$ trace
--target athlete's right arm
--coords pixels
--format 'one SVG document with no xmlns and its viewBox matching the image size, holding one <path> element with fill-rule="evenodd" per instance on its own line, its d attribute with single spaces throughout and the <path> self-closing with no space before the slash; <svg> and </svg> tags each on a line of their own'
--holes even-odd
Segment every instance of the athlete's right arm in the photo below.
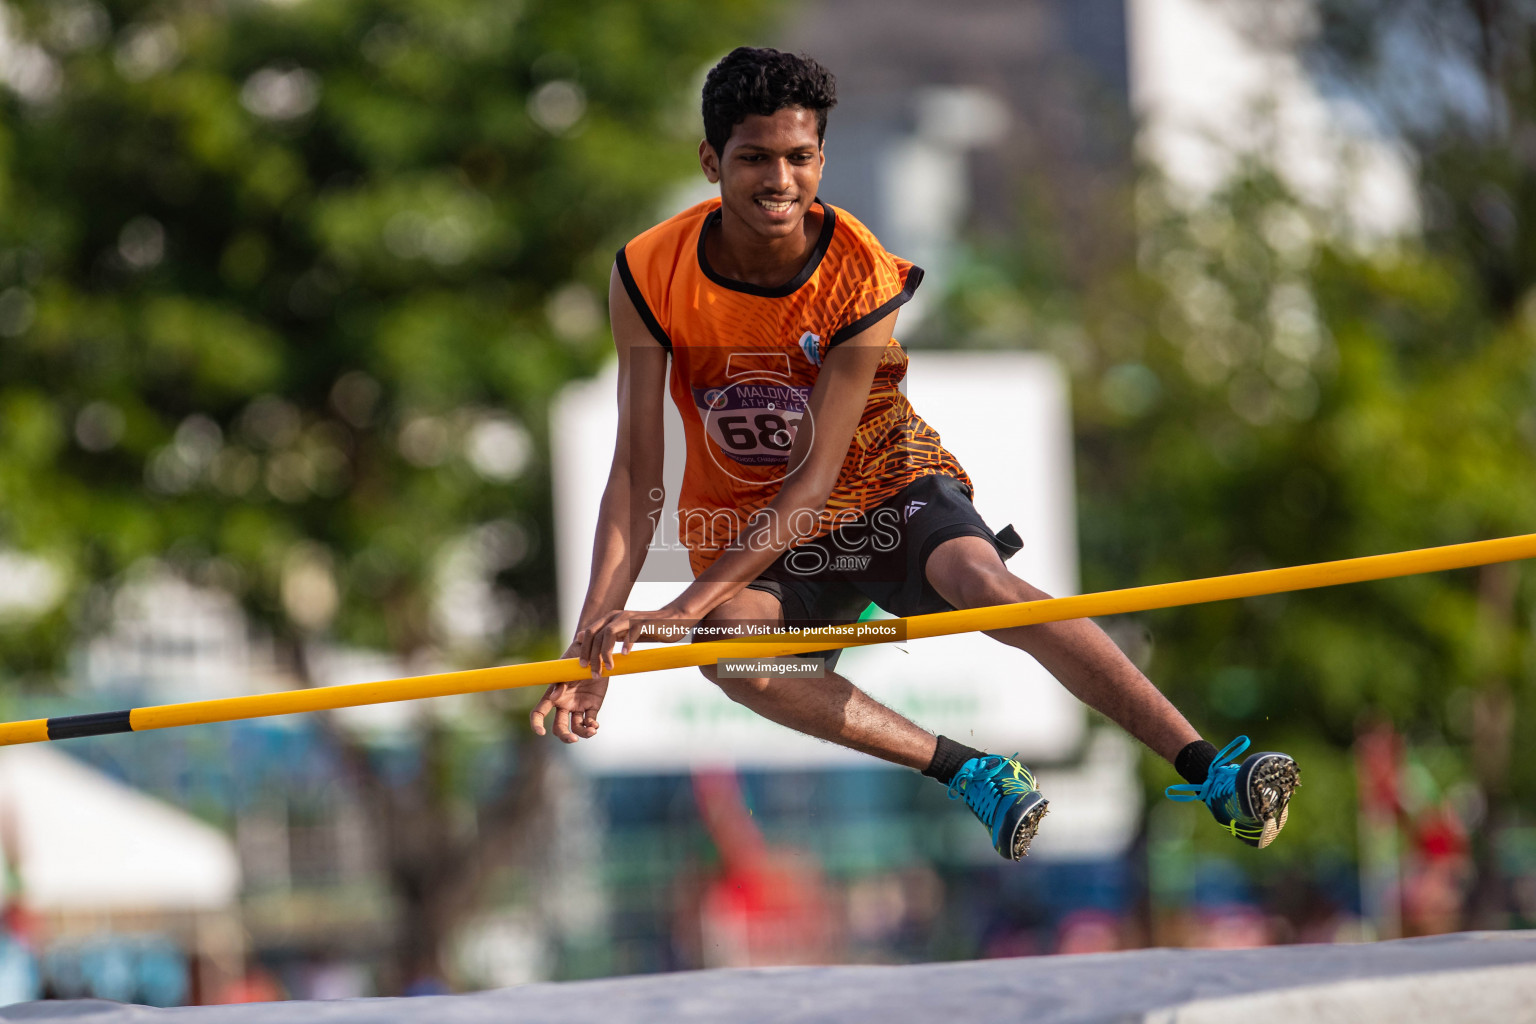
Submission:
<svg viewBox="0 0 1536 1024">
<path fill-rule="evenodd" d="M 642 322 L 615 269 L 610 280 L 609 309 L 618 361 L 618 420 L 612 464 L 599 510 L 588 591 L 578 619 L 583 624 L 624 606 L 644 560 L 663 506 L 663 415 L 668 355 Z"/>
<path fill-rule="evenodd" d="M 663 506 L 664 419 L 667 353 L 643 323 L 615 268 L 610 278 L 609 309 L 618 361 L 618 421 L 612 465 L 599 509 L 588 589 L 576 625 L 578 640 L 590 623 L 624 607 L 644 560 Z M 607 678 L 552 684 L 530 715 L 534 732 L 543 736 L 545 715 L 555 710 L 554 733 L 567 743 L 596 734 L 597 714 L 607 687 Z M 585 646 L 574 639 L 563 657 L 573 657 Z"/>
</svg>

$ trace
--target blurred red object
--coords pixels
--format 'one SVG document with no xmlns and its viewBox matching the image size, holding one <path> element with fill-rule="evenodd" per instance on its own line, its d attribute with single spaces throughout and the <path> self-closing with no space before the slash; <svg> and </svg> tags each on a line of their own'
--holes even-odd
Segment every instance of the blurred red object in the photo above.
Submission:
<svg viewBox="0 0 1536 1024">
<path fill-rule="evenodd" d="M 770 848 L 745 805 L 736 775 L 729 772 L 702 772 L 694 774 L 694 791 L 701 815 L 722 859 L 720 874 L 706 882 L 700 905 L 702 955 L 706 966 L 758 966 L 821 963 L 833 958 L 837 920 L 818 864 L 805 852 Z"/>
<path fill-rule="evenodd" d="M 219 990 L 213 1002 L 219 1004 L 252 1003 L 283 1000 L 284 994 L 280 985 L 270 972 L 258 966 L 251 966 L 243 976 L 231 982 Z"/>
<path fill-rule="evenodd" d="M 1470 842 L 1465 827 L 1453 810 L 1444 806 L 1437 806 L 1425 812 L 1415 821 L 1414 834 L 1416 851 L 1426 860 L 1435 861 L 1449 859 L 1462 860 L 1470 856 Z"/>
<path fill-rule="evenodd" d="M 1270 923 L 1258 908 L 1245 904 L 1233 903 L 1198 911 L 1187 945 L 1196 948 L 1219 949 L 1235 949 L 1267 946 L 1273 943 Z"/>
<path fill-rule="evenodd" d="M 1372 820 L 1389 820 L 1395 817 L 1401 808 L 1400 777 L 1403 742 L 1389 723 L 1379 723 L 1357 735 L 1356 752 L 1360 807 Z"/>
<path fill-rule="evenodd" d="M 1069 914 L 1063 918 L 1058 928 L 1057 947 L 1056 952 L 1060 954 L 1076 954 L 1115 951 L 1122 948 L 1122 921 L 1114 915 L 1100 910 L 1080 910 Z"/>
</svg>

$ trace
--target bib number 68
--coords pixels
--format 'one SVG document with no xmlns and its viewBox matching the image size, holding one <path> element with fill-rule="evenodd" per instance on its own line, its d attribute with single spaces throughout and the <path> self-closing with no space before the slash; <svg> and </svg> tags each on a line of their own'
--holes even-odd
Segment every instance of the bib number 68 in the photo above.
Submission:
<svg viewBox="0 0 1536 1024">
<path fill-rule="evenodd" d="M 794 431 L 800 417 L 789 419 L 772 412 L 763 412 L 754 416 L 740 415 L 723 416 L 717 420 L 725 446 L 743 452 L 765 448 L 773 451 L 788 452 L 792 446 Z"/>
</svg>

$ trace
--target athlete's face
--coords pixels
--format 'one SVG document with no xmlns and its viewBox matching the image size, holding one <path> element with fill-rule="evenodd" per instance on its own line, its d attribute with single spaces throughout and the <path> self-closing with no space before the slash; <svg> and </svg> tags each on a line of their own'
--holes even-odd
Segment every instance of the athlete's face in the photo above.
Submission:
<svg viewBox="0 0 1536 1024">
<path fill-rule="evenodd" d="M 816 117 L 813 111 L 793 106 L 769 115 L 750 115 L 733 129 L 722 154 L 717 154 L 707 141 L 701 144 L 700 157 L 703 169 L 710 182 L 720 184 L 724 208 L 751 230 L 770 237 L 784 237 L 799 231 L 818 190 L 825 158 L 818 139 Z"/>
</svg>

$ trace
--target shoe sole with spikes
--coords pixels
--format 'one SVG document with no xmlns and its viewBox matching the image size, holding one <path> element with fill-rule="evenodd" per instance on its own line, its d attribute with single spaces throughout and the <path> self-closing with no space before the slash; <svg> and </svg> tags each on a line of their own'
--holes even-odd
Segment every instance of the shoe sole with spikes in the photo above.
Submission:
<svg viewBox="0 0 1536 1024">
<path fill-rule="evenodd" d="M 1048 800 L 1037 791 L 1028 794 L 1009 809 L 996 849 L 1005 858 L 1018 861 L 1025 857 L 1038 830 L 1041 820 L 1048 811 Z"/>
<path fill-rule="evenodd" d="M 1236 787 L 1243 811 L 1251 819 L 1262 823 L 1262 831 L 1253 845 L 1261 849 L 1272 843 L 1286 824 L 1288 817 L 1288 805 L 1295 791 L 1300 785 L 1300 769 L 1289 755 L 1277 752 L 1260 752 L 1248 756 L 1239 769 Z"/>
</svg>

